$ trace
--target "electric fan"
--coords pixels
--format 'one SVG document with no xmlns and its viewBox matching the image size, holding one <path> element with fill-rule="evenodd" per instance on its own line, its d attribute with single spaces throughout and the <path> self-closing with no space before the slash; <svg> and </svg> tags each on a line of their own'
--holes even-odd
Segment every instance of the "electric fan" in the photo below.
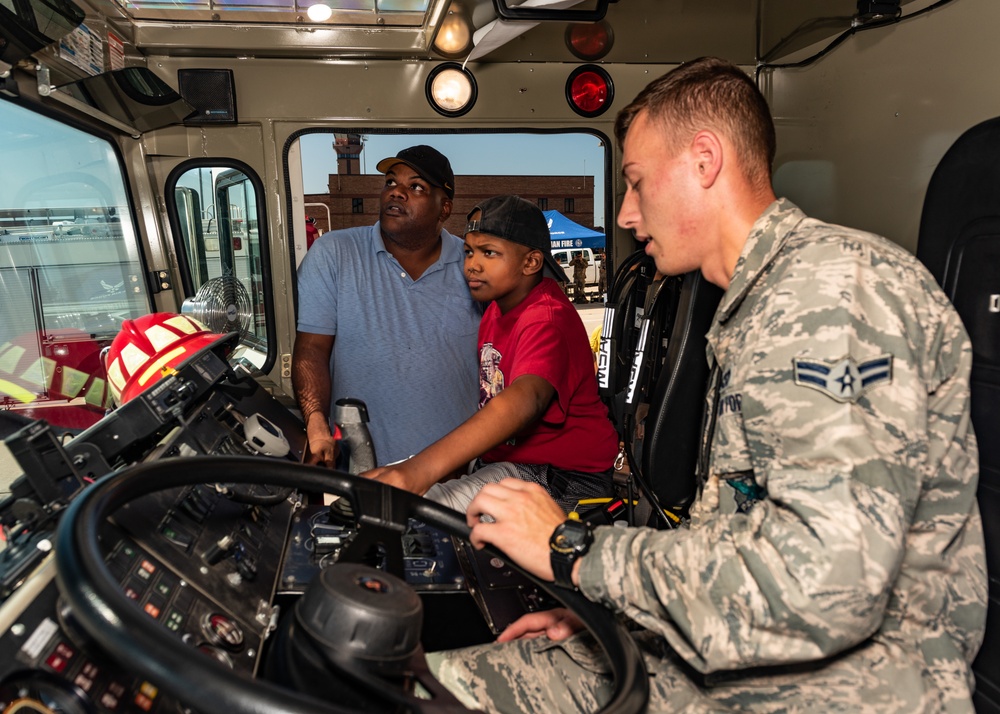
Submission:
<svg viewBox="0 0 1000 714">
<path fill-rule="evenodd" d="M 253 321 L 253 314 L 250 295 L 247 289 L 239 279 L 231 275 L 209 279 L 199 289 L 194 297 L 186 299 L 182 305 L 181 312 L 201 322 L 212 332 L 223 334 L 238 331 L 241 342 L 251 332 Z"/>
</svg>

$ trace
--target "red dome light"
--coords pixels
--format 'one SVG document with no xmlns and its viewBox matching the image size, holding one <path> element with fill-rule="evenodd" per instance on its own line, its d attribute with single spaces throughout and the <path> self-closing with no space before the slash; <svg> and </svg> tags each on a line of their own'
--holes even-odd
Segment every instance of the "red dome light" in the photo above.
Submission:
<svg viewBox="0 0 1000 714">
<path fill-rule="evenodd" d="M 575 112 L 586 117 L 594 117 L 603 113 L 610 105 L 613 98 L 613 85 L 608 74 L 602 68 L 590 65 L 578 68 L 569 77 L 566 90 L 568 103 Z"/>
</svg>

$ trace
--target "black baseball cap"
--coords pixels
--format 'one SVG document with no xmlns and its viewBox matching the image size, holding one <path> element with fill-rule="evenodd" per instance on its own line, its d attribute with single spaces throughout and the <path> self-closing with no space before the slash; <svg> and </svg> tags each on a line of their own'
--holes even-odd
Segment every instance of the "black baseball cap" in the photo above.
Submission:
<svg viewBox="0 0 1000 714">
<path fill-rule="evenodd" d="M 535 204 L 516 195 L 503 195 L 489 198 L 479 203 L 467 216 L 468 222 L 464 233 L 477 232 L 484 233 L 527 246 L 542 252 L 544 260 L 543 274 L 562 282 L 569 282 L 566 274 L 551 254 L 551 242 L 549 229 L 543 213 Z M 472 220 L 472 216 L 477 211 L 481 212 L 478 220 Z"/>
<path fill-rule="evenodd" d="M 432 147 L 425 145 L 417 145 L 399 151 L 396 156 L 383 159 L 376 164 L 376 171 L 385 174 L 397 163 L 404 163 L 419 174 L 422 178 L 432 185 L 444 189 L 449 198 L 453 199 L 455 192 L 454 186 L 455 182 L 453 172 L 448 158 Z"/>
</svg>

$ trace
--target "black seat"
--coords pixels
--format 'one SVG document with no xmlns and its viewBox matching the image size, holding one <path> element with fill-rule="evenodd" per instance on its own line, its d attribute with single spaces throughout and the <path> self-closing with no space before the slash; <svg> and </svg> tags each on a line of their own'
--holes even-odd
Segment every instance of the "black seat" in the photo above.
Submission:
<svg viewBox="0 0 1000 714">
<path fill-rule="evenodd" d="M 665 360 L 652 391 L 651 406 L 645 421 L 645 443 L 641 453 L 641 471 L 662 506 L 674 512 L 686 510 L 694 496 L 696 484 L 695 473 L 699 452 L 703 410 L 709 371 L 706 355 L 706 336 L 723 293 L 721 289 L 706 280 L 699 271 L 683 276 L 676 311 L 669 334 Z"/>
<path fill-rule="evenodd" d="M 694 496 L 704 401 L 709 373 L 706 357 L 706 336 L 723 291 L 705 280 L 700 272 L 658 279 L 651 261 L 639 251 L 620 267 L 613 280 L 605 326 L 611 328 L 606 372 L 599 372 L 603 395 L 624 446 L 631 470 L 630 486 L 638 486 L 646 498 L 633 522 L 672 527 L 684 516 Z"/>
<path fill-rule="evenodd" d="M 916 256 L 927 266 L 956 307 L 970 335 L 974 354 L 972 376 L 972 418 L 980 449 L 980 478 L 978 496 L 984 525 L 989 586 L 989 605 L 986 639 L 973 666 L 978 684 L 974 702 L 978 712 L 1000 712 L 1000 438 L 1000 326 L 1000 153 L 1000 117 L 979 124 L 963 134 L 947 152 L 933 174 L 924 201 Z"/>
</svg>

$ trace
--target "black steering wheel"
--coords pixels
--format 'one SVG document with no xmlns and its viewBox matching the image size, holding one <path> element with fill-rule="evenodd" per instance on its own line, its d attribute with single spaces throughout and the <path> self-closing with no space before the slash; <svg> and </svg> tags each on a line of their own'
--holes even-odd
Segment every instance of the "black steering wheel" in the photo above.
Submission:
<svg viewBox="0 0 1000 714">
<path fill-rule="evenodd" d="M 102 478 L 77 497 L 63 515 L 56 537 L 57 584 L 83 630 L 112 658 L 156 684 L 179 701 L 200 710 L 244 714 L 338 714 L 353 711 L 262 680 L 252 680 L 204 656 L 194 655 L 192 648 L 145 613 L 127 597 L 105 563 L 98 542 L 99 528 L 106 518 L 132 500 L 160 490 L 215 481 L 293 487 L 335 494 L 349 499 L 361 524 L 403 532 L 411 517 L 451 535 L 468 539 L 469 530 L 462 515 L 444 506 L 375 481 L 327 469 L 255 457 L 202 456 L 179 459 L 167 459 L 136 465 Z M 572 611 L 594 636 L 611 663 L 614 686 L 612 697 L 600 712 L 618 714 L 643 711 L 648 699 L 647 674 L 636 644 L 608 610 L 575 593 L 564 590 L 523 573 Z M 412 711 L 435 713 L 466 710 L 438 684 L 429 700 L 409 696 L 405 703 Z M 513 565 L 501 552 L 494 553 Z"/>
</svg>

